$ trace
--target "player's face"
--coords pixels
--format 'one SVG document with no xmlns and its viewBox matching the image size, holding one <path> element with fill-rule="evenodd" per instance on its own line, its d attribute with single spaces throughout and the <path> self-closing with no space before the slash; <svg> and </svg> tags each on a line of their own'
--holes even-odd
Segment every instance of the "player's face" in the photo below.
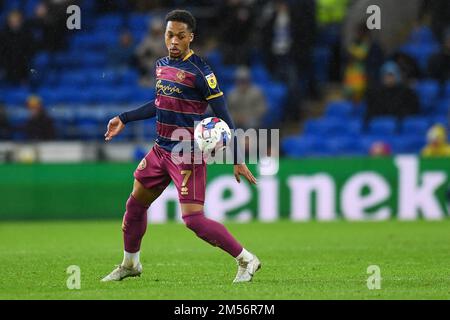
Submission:
<svg viewBox="0 0 450 320">
<path fill-rule="evenodd" d="M 166 26 L 165 39 L 165 43 L 168 50 L 170 58 L 179 58 L 183 57 L 189 53 L 190 48 L 190 44 L 193 40 L 194 35 L 189 29 L 186 23 L 179 22 L 173 21 L 169 21 Z"/>
</svg>

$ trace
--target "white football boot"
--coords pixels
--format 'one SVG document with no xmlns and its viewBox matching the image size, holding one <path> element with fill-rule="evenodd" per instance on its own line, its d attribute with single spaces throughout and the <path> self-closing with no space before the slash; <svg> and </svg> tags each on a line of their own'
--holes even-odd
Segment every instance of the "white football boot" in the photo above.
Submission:
<svg viewBox="0 0 450 320">
<path fill-rule="evenodd" d="M 238 271 L 233 283 L 248 282 L 252 280 L 253 276 L 257 270 L 258 271 L 261 267 L 261 264 L 258 258 L 254 255 L 250 261 L 245 261 L 241 258 L 238 262 L 237 260 L 238 267 Z"/>
<path fill-rule="evenodd" d="M 140 262 L 135 268 L 131 267 L 132 268 L 123 267 L 125 266 L 120 265 L 109 274 L 101 280 L 102 282 L 115 281 L 120 281 L 128 277 L 133 277 L 140 276 L 142 272 L 142 265 Z"/>
</svg>

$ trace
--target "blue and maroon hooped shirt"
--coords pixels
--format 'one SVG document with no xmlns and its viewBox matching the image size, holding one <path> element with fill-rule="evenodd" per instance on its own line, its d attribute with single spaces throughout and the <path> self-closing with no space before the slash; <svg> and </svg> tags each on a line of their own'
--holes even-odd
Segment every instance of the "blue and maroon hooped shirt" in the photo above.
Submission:
<svg viewBox="0 0 450 320">
<path fill-rule="evenodd" d="M 194 122 L 201 121 L 208 105 L 208 100 L 224 95 L 219 87 L 216 77 L 210 67 L 198 56 L 191 50 L 189 54 L 182 59 L 171 59 L 168 57 L 161 58 L 156 63 L 156 98 L 155 103 L 156 107 L 157 135 L 156 143 L 165 149 L 170 151 L 179 141 L 171 140 L 171 136 L 174 130 L 181 128 L 186 129 L 190 134 L 191 140 L 193 140 L 194 126 Z"/>
</svg>

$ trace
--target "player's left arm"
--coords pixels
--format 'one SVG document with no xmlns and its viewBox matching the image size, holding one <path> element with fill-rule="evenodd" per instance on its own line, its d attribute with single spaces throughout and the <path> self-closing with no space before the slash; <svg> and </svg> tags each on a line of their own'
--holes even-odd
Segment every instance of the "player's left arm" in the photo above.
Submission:
<svg viewBox="0 0 450 320">
<path fill-rule="evenodd" d="M 220 88 L 214 73 L 206 63 L 202 63 L 197 66 L 201 72 L 197 79 L 197 86 L 217 117 L 218 117 L 225 121 L 233 132 L 233 140 L 235 149 L 234 166 L 234 174 L 238 183 L 240 183 L 240 175 L 244 176 L 250 183 L 255 184 L 258 182 L 246 165 L 244 161 L 245 160 L 240 151 L 239 144 L 237 138 L 234 134 L 234 130 L 235 128 L 234 123 L 228 111 L 225 99 L 223 93 Z"/>
<path fill-rule="evenodd" d="M 234 175 L 238 183 L 240 183 L 240 175 L 244 176 L 250 183 L 255 184 L 258 182 L 246 165 L 243 157 L 240 151 L 239 144 L 237 138 L 234 134 L 234 130 L 235 128 L 234 123 L 226 105 L 225 97 L 222 94 L 221 96 L 211 99 L 208 101 L 215 115 L 225 121 L 228 125 L 233 133 L 234 144 L 235 150 L 235 154 Z"/>
</svg>

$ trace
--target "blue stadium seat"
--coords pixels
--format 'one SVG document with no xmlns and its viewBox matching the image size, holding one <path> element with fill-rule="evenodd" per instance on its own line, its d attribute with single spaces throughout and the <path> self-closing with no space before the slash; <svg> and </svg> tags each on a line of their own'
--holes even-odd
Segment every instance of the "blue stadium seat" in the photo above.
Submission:
<svg viewBox="0 0 450 320">
<path fill-rule="evenodd" d="M 310 134 L 319 135 L 325 138 L 330 136 L 342 134 L 346 132 L 346 124 L 338 118 L 333 118 L 323 118 L 312 120 L 307 120 L 305 124 L 305 134 Z"/>
<path fill-rule="evenodd" d="M 409 55 L 415 59 L 421 69 L 424 71 L 426 70 L 428 62 L 430 56 L 439 51 L 439 46 L 435 44 L 420 44 L 408 43 L 400 48 L 400 51 L 405 53 Z"/>
<path fill-rule="evenodd" d="M 365 150 L 361 146 L 358 139 L 355 139 L 355 137 L 347 136 L 342 136 L 326 139 L 325 138 L 325 143 L 328 149 L 332 155 L 337 156 L 361 155 L 365 154 Z"/>
<path fill-rule="evenodd" d="M 401 133 L 404 135 L 411 135 L 411 134 L 424 136 L 429 128 L 430 126 L 430 122 L 428 118 L 421 116 L 423 117 L 417 116 L 406 117 L 402 122 L 401 129 Z"/>
<path fill-rule="evenodd" d="M 414 28 L 409 37 L 408 43 L 421 44 L 429 44 L 434 45 L 438 44 L 431 29 L 427 26 L 422 26 L 419 28 L 415 29 Z"/>
<path fill-rule="evenodd" d="M 362 120 L 356 118 L 352 118 L 351 120 L 346 121 L 345 126 L 345 130 L 343 130 L 343 134 L 346 133 L 349 135 L 355 136 L 359 136 L 362 133 L 363 129 L 363 124 Z"/>
<path fill-rule="evenodd" d="M 440 115 L 440 116 L 433 117 L 431 123 L 432 125 L 436 124 L 440 124 L 444 126 L 448 129 L 449 129 L 449 116 L 444 115 Z"/>
<path fill-rule="evenodd" d="M 317 155 L 320 151 L 324 149 L 323 145 L 320 138 L 314 136 L 308 135 L 308 136 L 305 135 L 301 136 L 297 136 L 287 137 L 282 140 L 282 149 L 285 154 L 290 157 L 295 157 L 312 156 Z"/>
<path fill-rule="evenodd" d="M 106 58 L 105 54 L 98 53 L 94 53 L 90 52 L 91 53 L 87 53 L 83 54 L 81 63 L 83 67 L 93 68 L 97 68 L 105 66 L 106 62 Z"/>
<path fill-rule="evenodd" d="M 445 98 L 450 98 L 450 80 L 446 82 L 445 85 L 444 92 L 445 90 L 444 94 Z"/>
<path fill-rule="evenodd" d="M 42 72 L 44 70 L 46 70 L 49 65 L 50 61 L 50 57 L 48 53 L 44 52 L 40 52 L 42 53 L 38 53 L 33 59 L 32 65 L 34 69 L 35 69 Z"/>
<path fill-rule="evenodd" d="M 397 154 L 418 154 L 425 145 L 426 143 L 426 138 L 422 135 L 406 134 L 395 137 L 392 143 L 393 152 Z"/>
<path fill-rule="evenodd" d="M 206 54 L 205 59 L 208 64 L 215 70 L 221 66 L 222 65 L 223 57 L 222 52 L 221 54 L 220 50 L 215 49 L 215 50 L 210 51 Z"/>
<path fill-rule="evenodd" d="M 151 16 L 147 14 L 133 14 L 128 20 L 128 27 L 132 30 L 138 30 L 147 31 L 148 27 L 151 22 Z"/>
<path fill-rule="evenodd" d="M 256 84 L 264 86 L 270 83 L 271 82 L 271 78 L 269 73 L 265 66 L 261 64 L 256 64 L 251 67 L 251 71 L 252 79 Z"/>
<path fill-rule="evenodd" d="M 440 88 L 439 83 L 435 80 L 427 79 L 429 80 L 423 80 L 418 83 L 415 89 L 419 98 L 422 110 L 425 111 L 432 109 L 438 97 Z"/>
<path fill-rule="evenodd" d="M 95 29 L 96 31 L 111 30 L 120 30 L 124 24 L 124 20 L 120 14 L 108 14 L 97 18 L 95 22 Z"/>
<path fill-rule="evenodd" d="M 4 93 L 3 99 L 5 103 L 5 104 L 16 105 L 24 105 L 28 96 L 30 95 L 30 91 L 26 89 L 18 88 L 11 90 Z"/>
<path fill-rule="evenodd" d="M 396 133 L 397 129 L 397 123 L 395 118 L 393 117 L 385 116 L 387 117 L 381 117 L 373 118 L 369 124 L 368 133 L 372 135 L 393 135 Z"/>
<path fill-rule="evenodd" d="M 326 111 L 325 113 L 326 117 L 336 117 L 341 119 L 345 119 L 350 117 L 352 115 L 353 109 L 351 102 L 343 100 L 339 101 L 334 101 L 329 103 L 326 107 Z"/>
<path fill-rule="evenodd" d="M 450 98 L 444 98 L 437 103 L 437 114 L 444 116 L 446 115 L 450 115 Z"/>
</svg>

